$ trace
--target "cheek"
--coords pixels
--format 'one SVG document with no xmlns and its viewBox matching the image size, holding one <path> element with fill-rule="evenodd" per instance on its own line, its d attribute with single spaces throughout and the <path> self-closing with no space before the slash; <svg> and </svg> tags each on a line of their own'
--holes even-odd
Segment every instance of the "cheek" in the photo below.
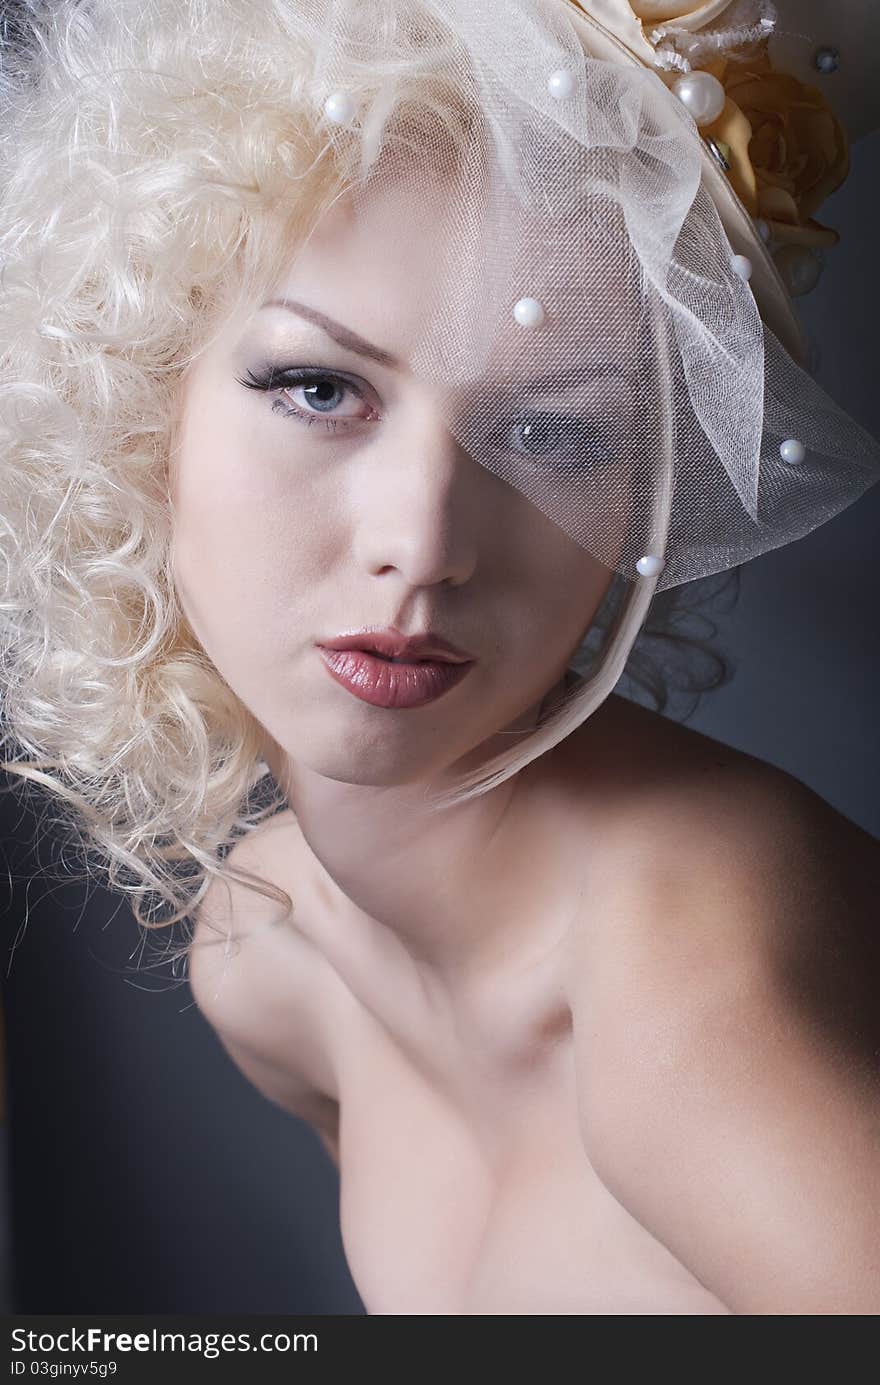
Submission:
<svg viewBox="0 0 880 1385">
<path fill-rule="evenodd" d="M 547 612 L 545 625 L 548 640 L 555 640 L 561 648 L 571 653 L 585 638 L 593 622 L 594 617 L 614 577 L 606 570 L 593 567 L 586 571 L 581 564 L 573 568 L 555 589 Z"/>
<path fill-rule="evenodd" d="M 292 468 L 283 468 L 283 457 L 266 450 L 265 442 L 246 439 L 239 424 L 225 427 L 204 426 L 182 438 L 174 487 L 174 573 L 180 600 L 194 633 L 222 672 L 222 661 L 252 655 L 264 659 L 281 638 L 294 636 L 321 586 L 333 572 L 336 554 L 344 549 L 331 496 L 321 508 L 321 525 L 314 523 L 312 499 L 299 494 Z"/>
<path fill-rule="evenodd" d="M 558 526 L 547 521 L 546 531 L 542 533 L 542 541 L 533 551 L 531 578 L 535 595 L 535 605 L 549 633 L 558 634 L 562 640 L 585 633 L 613 580 L 614 574 Z"/>
</svg>

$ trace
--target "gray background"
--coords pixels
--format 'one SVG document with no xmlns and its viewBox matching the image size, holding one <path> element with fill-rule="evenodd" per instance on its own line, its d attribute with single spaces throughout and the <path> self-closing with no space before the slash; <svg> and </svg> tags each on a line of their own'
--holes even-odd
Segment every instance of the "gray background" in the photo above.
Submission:
<svg viewBox="0 0 880 1385">
<path fill-rule="evenodd" d="M 803 539 L 757 559 L 742 568 L 740 601 L 721 627 L 718 641 L 738 664 L 734 681 L 706 699 L 687 724 L 795 774 L 844 814 L 880 838 L 880 740 L 876 717 L 880 651 L 877 635 L 880 582 L 880 487 L 875 486 L 857 503 Z M 880 436 L 878 235 L 880 158 L 880 130 L 852 145 L 852 171 L 841 189 L 823 204 L 818 219 L 841 232 L 841 243 L 826 253 L 825 271 L 814 291 L 798 300 L 800 315 L 818 351 L 817 377 L 833 397 L 875 436 Z"/>
<path fill-rule="evenodd" d="M 8 1025 L 13 1258 L 8 1290 L 13 1311 L 33 1313 L 358 1313 L 364 1311 L 345 1267 L 338 1227 L 338 1179 L 313 1132 L 262 1099 L 233 1067 L 183 989 L 167 989 L 168 979 L 125 973 L 136 964 L 138 932 L 128 911 L 102 890 L 48 884 L 34 853 L 38 819 L 0 799 L 0 830 L 11 877 L 4 903 L 6 1016 Z M 738 606 L 721 620 L 718 641 L 739 668 L 731 685 L 708 697 L 687 724 L 790 771 L 875 836 L 880 836 L 880 756 L 875 711 L 878 664 L 876 616 L 880 486 L 854 507 L 805 539 L 744 568 Z M 858 420 L 880 436 L 876 333 L 880 300 L 876 259 L 880 136 L 854 146 L 852 175 L 822 209 L 821 218 L 843 234 L 817 290 L 801 302 L 802 316 L 821 346 L 820 379 Z M 50 826 L 40 848 L 40 862 L 55 861 Z"/>
</svg>

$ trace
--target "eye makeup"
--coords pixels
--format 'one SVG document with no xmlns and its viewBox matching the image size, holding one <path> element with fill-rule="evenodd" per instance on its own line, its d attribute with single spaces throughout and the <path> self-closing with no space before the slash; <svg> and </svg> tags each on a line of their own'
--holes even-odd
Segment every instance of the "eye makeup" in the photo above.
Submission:
<svg viewBox="0 0 880 1385">
<path fill-rule="evenodd" d="M 528 467 L 541 460 L 565 464 L 577 457 L 589 456 L 593 465 L 607 466 L 619 455 L 621 444 L 619 420 L 605 424 L 591 409 L 540 409 L 524 401 L 523 395 L 534 394 L 535 387 L 543 387 L 548 397 L 572 391 L 572 384 L 584 386 L 587 381 L 621 381 L 620 373 L 605 363 L 569 366 L 535 379 L 529 389 L 512 392 L 509 383 L 494 394 L 484 383 L 479 388 L 482 406 L 474 399 L 460 428 L 452 424 L 452 431 L 472 455 L 507 453 Z M 382 421 L 372 388 L 357 376 L 318 365 L 283 366 L 271 361 L 235 380 L 242 386 L 274 396 L 271 411 L 323 436 L 336 436 L 364 424 Z M 347 401 L 353 402 L 358 412 L 341 412 Z M 304 397 L 299 403 L 291 395 L 301 391 Z"/>
<path fill-rule="evenodd" d="M 330 433 L 349 428 L 356 424 L 378 421 L 381 415 L 367 397 L 368 388 L 365 383 L 344 373 L 317 366 L 280 367 L 269 364 L 257 372 L 247 371 L 246 378 L 236 377 L 238 383 L 247 388 L 277 395 L 272 404 L 272 412 L 288 418 L 293 418 L 309 427 L 319 423 Z M 360 401 L 364 412 L 357 415 L 332 413 L 346 395 Z M 306 407 L 297 405 L 290 397 L 290 390 L 314 391 Z"/>
</svg>

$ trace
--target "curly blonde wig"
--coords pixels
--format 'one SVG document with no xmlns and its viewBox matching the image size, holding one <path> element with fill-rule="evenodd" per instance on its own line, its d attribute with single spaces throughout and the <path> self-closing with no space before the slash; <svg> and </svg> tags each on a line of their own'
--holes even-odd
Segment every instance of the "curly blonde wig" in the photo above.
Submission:
<svg viewBox="0 0 880 1385">
<path fill-rule="evenodd" d="M 233 878 L 290 908 L 290 897 L 276 886 L 225 864 L 222 851 L 285 803 L 277 793 L 256 807 L 251 795 L 273 781 L 261 753 L 264 731 L 215 669 L 187 624 L 171 577 L 172 523 L 167 486 L 184 372 L 231 313 L 269 289 L 281 266 L 351 180 L 370 168 L 389 118 L 407 111 L 410 131 L 425 119 L 440 123 L 453 141 L 466 135 L 435 79 L 437 51 L 398 50 L 389 27 L 386 68 L 360 67 L 352 75 L 363 116 L 357 141 L 337 142 L 322 129 L 309 84 L 321 37 L 291 0 L 77 0 L 19 0 L 0 31 L 0 445 L 3 463 L 0 484 L 0 669 L 6 773 L 22 788 L 31 783 L 64 807 L 91 868 L 127 897 L 139 924 L 154 929 L 190 920 L 212 877 Z M 665 705 L 665 680 L 644 646 L 652 637 L 705 654 L 703 687 L 719 685 L 719 662 L 692 636 L 672 630 L 683 592 L 669 592 L 650 614 L 651 586 L 615 582 L 589 634 L 605 643 L 577 700 L 465 786 L 464 798 L 500 783 L 583 721 L 626 671 L 636 685 Z M 408 11 L 433 16 L 431 0 L 407 0 Z"/>
</svg>

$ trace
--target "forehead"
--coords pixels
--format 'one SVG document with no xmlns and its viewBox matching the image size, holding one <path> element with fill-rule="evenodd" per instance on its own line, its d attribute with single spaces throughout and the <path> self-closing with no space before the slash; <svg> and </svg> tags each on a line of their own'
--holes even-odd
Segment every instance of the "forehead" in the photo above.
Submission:
<svg viewBox="0 0 880 1385">
<path fill-rule="evenodd" d="M 619 355 L 632 359 L 633 336 L 638 320 L 637 274 L 619 214 L 613 208 L 600 215 L 595 204 L 568 210 L 564 222 L 522 206 L 509 188 L 466 190 L 453 174 L 398 174 L 364 190 L 346 193 L 327 211 L 278 281 L 277 295 L 306 301 L 406 362 L 411 370 L 439 383 L 453 384 L 487 375 L 520 377 L 564 364 Z M 539 327 L 521 326 L 513 311 L 521 298 L 537 298 L 545 312 Z"/>
</svg>

